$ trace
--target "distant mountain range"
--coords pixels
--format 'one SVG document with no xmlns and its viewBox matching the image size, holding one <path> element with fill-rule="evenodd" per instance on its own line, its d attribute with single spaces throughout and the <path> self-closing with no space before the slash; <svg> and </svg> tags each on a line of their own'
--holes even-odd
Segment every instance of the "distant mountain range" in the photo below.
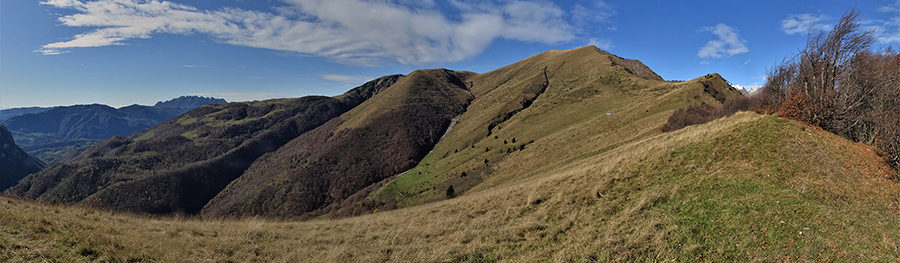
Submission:
<svg viewBox="0 0 900 263">
<path fill-rule="evenodd" d="M 2 122 L 13 117 L 28 114 L 34 114 L 44 112 L 57 107 L 23 107 L 21 108 L 16 108 L 6 109 L 0 110 L 0 122 Z"/>
<path fill-rule="evenodd" d="M 228 102 L 223 99 L 210 97 L 192 96 L 182 96 L 177 98 L 163 102 L 164 101 L 160 101 L 155 104 L 154 107 L 167 108 L 173 108 L 192 109 L 208 104 L 223 104 Z"/>
<path fill-rule="evenodd" d="M 26 151 L 46 162 L 51 164 L 66 158 L 66 154 L 72 152 L 68 157 L 74 157 L 79 150 L 83 150 L 95 143 L 114 136 L 126 136 L 143 129 L 152 127 L 168 119 L 175 117 L 200 106 L 212 103 L 227 103 L 222 99 L 201 97 L 197 96 L 185 96 L 163 102 L 157 102 L 155 106 L 132 105 L 116 109 L 110 106 L 99 104 L 66 106 L 47 108 L 20 108 L 4 110 L 4 115 L 22 115 L 13 116 L 3 121 L 2 125 L 6 126 L 21 147 Z"/>
</svg>

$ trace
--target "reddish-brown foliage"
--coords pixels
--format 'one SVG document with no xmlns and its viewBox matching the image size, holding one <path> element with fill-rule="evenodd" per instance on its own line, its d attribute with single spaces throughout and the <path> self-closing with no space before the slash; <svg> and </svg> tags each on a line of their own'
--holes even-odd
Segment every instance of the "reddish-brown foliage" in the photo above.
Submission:
<svg viewBox="0 0 900 263">
<path fill-rule="evenodd" d="M 861 31 L 857 10 L 852 10 L 845 15 L 831 31 L 810 34 L 806 47 L 797 56 L 783 62 L 768 73 L 766 85 L 760 99 L 763 104 L 757 111 L 769 114 L 775 107 L 780 116 L 808 123 L 855 141 L 875 145 L 886 152 L 888 163 L 895 169 L 900 168 L 900 54 L 891 48 L 881 51 L 871 50 L 871 44 L 875 41 L 871 31 Z"/>
<path fill-rule="evenodd" d="M 700 105 L 692 106 L 687 108 L 683 108 L 676 110 L 663 127 L 662 132 L 668 132 L 678 130 L 687 126 L 705 123 L 715 119 L 714 115 L 715 115 L 716 108 L 705 104 Z"/>
<path fill-rule="evenodd" d="M 706 123 L 719 118 L 730 116 L 737 112 L 755 110 L 759 107 L 760 103 L 757 99 L 741 96 L 730 99 L 724 100 L 722 107 L 716 108 L 706 104 L 697 105 L 686 108 L 679 109 L 668 119 L 667 123 L 663 126 L 662 131 L 667 132 L 678 130 L 687 126 Z"/>
</svg>

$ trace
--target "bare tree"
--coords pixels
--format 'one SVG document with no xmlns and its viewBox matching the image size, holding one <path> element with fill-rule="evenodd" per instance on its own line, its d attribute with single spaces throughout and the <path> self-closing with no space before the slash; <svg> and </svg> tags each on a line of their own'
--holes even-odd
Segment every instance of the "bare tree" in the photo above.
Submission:
<svg viewBox="0 0 900 263">
<path fill-rule="evenodd" d="M 879 51 L 872 50 L 875 38 L 872 32 L 861 29 L 858 9 L 852 9 L 844 15 L 831 31 L 823 32 L 810 32 L 805 47 L 795 56 L 786 60 L 767 72 L 767 82 L 761 98 L 763 104 L 762 111 L 772 112 L 764 108 L 777 108 L 779 115 L 813 124 L 852 140 L 878 146 L 889 154 L 889 162 L 895 169 L 900 168 L 900 53 L 890 48 Z"/>
<path fill-rule="evenodd" d="M 826 129 L 831 125 L 838 105 L 836 105 L 839 94 L 835 90 L 839 84 L 840 76 L 850 70 L 851 66 L 850 60 L 857 54 L 866 50 L 875 42 L 873 31 L 860 31 L 859 14 L 858 9 L 852 9 L 844 15 L 832 30 L 826 32 L 810 33 L 805 47 L 796 58 L 796 79 L 791 88 L 809 97 L 809 104 L 806 111 L 801 112 L 807 116 L 798 116 Z"/>
</svg>

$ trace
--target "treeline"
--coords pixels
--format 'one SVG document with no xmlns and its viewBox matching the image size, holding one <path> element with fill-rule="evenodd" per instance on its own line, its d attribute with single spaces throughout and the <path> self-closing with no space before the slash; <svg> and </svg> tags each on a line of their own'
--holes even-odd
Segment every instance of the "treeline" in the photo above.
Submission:
<svg viewBox="0 0 900 263">
<path fill-rule="evenodd" d="M 760 111 L 775 112 L 780 116 L 812 124 L 851 140 L 877 146 L 889 154 L 888 162 L 895 169 L 900 168 L 900 53 L 890 47 L 879 51 L 872 46 L 876 39 L 872 31 L 865 31 L 860 25 L 858 11 L 854 9 L 845 14 L 831 31 L 811 34 L 804 49 L 795 56 L 786 60 L 768 72 L 768 80 L 759 99 L 763 102 Z"/>
<path fill-rule="evenodd" d="M 876 49 L 873 45 L 876 40 L 874 32 L 863 29 L 860 24 L 858 10 L 854 9 L 845 14 L 831 31 L 810 33 L 805 47 L 797 54 L 787 59 L 767 72 L 767 82 L 760 94 L 748 100 L 749 108 L 761 113 L 773 114 L 811 124 L 851 140 L 876 146 L 887 153 L 887 163 L 896 170 L 900 170 L 900 53 L 892 48 Z M 717 109 L 707 106 L 697 106 L 675 112 L 666 125 L 695 122 L 714 119 Z"/>
</svg>

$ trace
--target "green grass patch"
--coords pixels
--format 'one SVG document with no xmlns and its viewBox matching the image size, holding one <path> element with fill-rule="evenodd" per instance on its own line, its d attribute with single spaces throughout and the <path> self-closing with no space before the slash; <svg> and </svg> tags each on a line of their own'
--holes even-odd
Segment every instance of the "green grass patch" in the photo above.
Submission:
<svg viewBox="0 0 900 263">
<path fill-rule="evenodd" d="M 153 138 L 155 135 L 155 128 L 154 130 L 150 130 L 145 133 L 139 137 L 135 139 L 135 141 L 139 141 L 146 140 Z"/>
<path fill-rule="evenodd" d="M 181 134 L 181 136 L 185 137 L 192 140 L 193 141 L 197 141 L 195 140 L 199 139 L 199 136 L 194 129 Z"/>
<path fill-rule="evenodd" d="M 843 261 L 895 260 L 900 258 L 894 250 L 898 243 L 890 241 L 900 237 L 900 218 L 889 213 L 874 213 L 861 204 L 870 202 L 863 197 L 823 198 L 832 189 L 801 190 L 795 185 L 798 180 L 814 177 L 815 163 L 797 160 L 782 148 L 786 140 L 797 140 L 794 136 L 788 134 L 799 130 L 784 119 L 768 117 L 759 122 L 741 126 L 727 136 L 692 145 L 674 151 L 660 163 L 649 162 L 634 169 L 659 174 L 655 183 L 680 189 L 677 194 L 661 201 L 654 209 L 670 218 L 664 225 L 668 241 L 663 249 L 679 260 L 747 261 L 758 260 L 785 261 L 832 260 Z M 829 187 L 840 188 L 849 187 L 838 183 Z M 802 143 L 814 144 L 813 140 Z"/>
<path fill-rule="evenodd" d="M 190 125 L 197 122 L 200 119 L 196 118 L 187 116 L 181 116 L 176 122 L 181 125 L 186 126 Z"/>
</svg>

